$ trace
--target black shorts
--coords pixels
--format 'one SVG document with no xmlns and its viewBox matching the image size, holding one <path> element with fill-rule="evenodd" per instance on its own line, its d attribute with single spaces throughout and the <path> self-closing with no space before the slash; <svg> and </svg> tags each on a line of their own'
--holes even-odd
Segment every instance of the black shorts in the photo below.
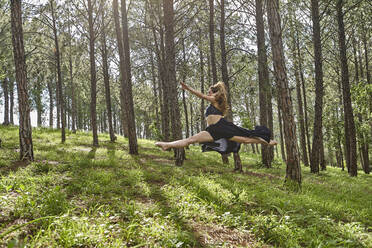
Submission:
<svg viewBox="0 0 372 248">
<path fill-rule="evenodd" d="M 240 127 L 230 122 L 223 118 L 221 118 L 218 122 L 207 127 L 206 130 L 213 137 L 214 141 L 218 140 L 222 138 L 230 139 L 234 136 L 253 137 L 258 137 L 262 138 L 269 143 L 270 141 L 271 136 L 271 132 L 267 127 L 263 126 L 256 126 L 254 130 L 249 130 L 245 128 Z"/>
</svg>

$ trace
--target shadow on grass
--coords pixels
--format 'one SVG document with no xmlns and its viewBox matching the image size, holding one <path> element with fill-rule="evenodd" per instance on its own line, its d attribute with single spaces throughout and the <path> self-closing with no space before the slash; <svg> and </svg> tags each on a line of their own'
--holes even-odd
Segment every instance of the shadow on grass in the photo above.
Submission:
<svg viewBox="0 0 372 248">
<path fill-rule="evenodd" d="M 186 222 L 177 209 L 171 206 L 173 204 L 169 204 L 168 200 L 163 194 L 161 187 L 167 184 L 167 180 L 163 180 L 162 178 L 147 177 L 149 178 L 145 178 L 145 182 L 149 185 L 150 191 L 149 198 L 155 201 L 158 205 L 163 216 L 168 216 L 170 213 L 173 221 L 177 224 L 176 228 L 180 229 L 187 234 L 190 242 L 188 245 L 191 245 L 191 247 L 204 247 L 200 239 L 200 235 Z M 136 161 L 139 165 L 143 171 L 148 171 L 146 172 L 153 173 L 147 169 L 150 168 L 137 157 L 139 156 L 134 156 Z M 172 178 L 172 171 L 168 177 L 168 178 Z"/>
<path fill-rule="evenodd" d="M 16 172 L 20 169 L 27 167 L 30 163 L 31 162 L 27 161 L 18 160 L 16 161 L 11 162 L 10 166 L 5 167 L 1 167 L 0 170 L 0 175 L 5 176 L 6 176 L 11 172 Z"/>
<path fill-rule="evenodd" d="M 94 147 L 89 152 L 87 156 L 87 158 L 92 159 L 94 159 L 96 154 L 97 149 L 98 148 Z"/>
<path fill-rule="evenodd" d="M 110 159 L 114 159 L 116 158 L 115 154 L 116 150 L 115 146 L 112 145 L 108 145 L 107 148 L 107 154 L 109 158 Z"/>
</svg>

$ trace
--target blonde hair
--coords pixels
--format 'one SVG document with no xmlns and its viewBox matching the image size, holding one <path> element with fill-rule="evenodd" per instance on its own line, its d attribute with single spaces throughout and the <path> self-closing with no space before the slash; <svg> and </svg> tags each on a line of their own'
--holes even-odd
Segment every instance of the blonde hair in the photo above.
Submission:
<svg viewBox="0 0 372 248">
<path fill-rule="evenodd" d="M 213 93 L 215 93 L 215 98 L 218 105 L 218 108 L 222 111 L 223 115 L 226 115 L 228 111 L 227 94 L 226 88 L 224 83 L 220 81 L 220 82 L 217 83 L 211 86 L 210 88 Z"/>
</svg>

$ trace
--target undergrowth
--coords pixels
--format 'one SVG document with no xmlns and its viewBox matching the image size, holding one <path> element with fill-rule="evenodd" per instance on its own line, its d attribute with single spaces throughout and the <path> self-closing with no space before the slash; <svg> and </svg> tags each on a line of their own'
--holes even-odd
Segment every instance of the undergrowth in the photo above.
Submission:
<svg viewBox="0 0 372 248">
<path fill-rule="evenodd" d="M 232 156 L 229 165 L 223 165 L 217 153 L 201 153 L 199 146 L 193 146 L 185 152 L 187 159 L 182 167 L 175 167 L 172 152 L 163 152 L 156 148 L 153 141 L 139 140 L 139 155 L 128 155 L 128 141 L 120 136 L 116 143 L 110 143 L 108 134 L 100 134 L 100 145 L 97 149 L 91 146 L 92 140 L 90 133 L 80 132 L 73 134 L 68 132 L 66 144 L 60 144 L 60 134 L 57 130 L 43 129 L 33 129 L 35 161 L 27 165 L 18 161 L 18 127 L 4 127 L 0 126 L 0 137 L 3 141 L 0 151 L 0 245 L 7 247 L 271 247 L 372 247 L 372 201 L 371 176 L 360 172 L 357 178 L 352 178 L 338 168 L 329 168 L 318 175 L 309 173 L 309 168 L 302 167 L 303 180 L 300 192 L 289 191 L 284 184 L 285 166 L 277 157 L 270 170 L 261 166 L 259 154 L 241 153 L 244 173 L 233 173 Z"/>
</svg>

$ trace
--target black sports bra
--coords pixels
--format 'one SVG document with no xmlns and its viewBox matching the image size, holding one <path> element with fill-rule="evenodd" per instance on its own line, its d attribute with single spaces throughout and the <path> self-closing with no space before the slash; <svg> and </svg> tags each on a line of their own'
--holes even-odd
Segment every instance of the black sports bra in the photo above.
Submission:
<svg viewBox="0 0 372 248">
<path fill-rule="evenodd" d="M 206 117 L 210 115 L 223 115 L 223 113 L 211 104 L 206 108 L 205 117 Z"/>
</svg>

